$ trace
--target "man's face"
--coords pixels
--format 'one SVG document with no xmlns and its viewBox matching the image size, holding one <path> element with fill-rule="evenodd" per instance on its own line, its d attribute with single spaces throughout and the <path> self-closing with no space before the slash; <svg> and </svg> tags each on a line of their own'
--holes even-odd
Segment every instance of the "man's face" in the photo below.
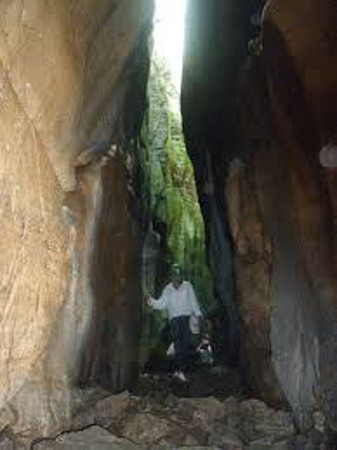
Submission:
<svg viewBox="0 0 337 450">
<path fill-rule="evenodd" d="M 181 275 L 174 274 L 172 277 L 172 284 L 176 290 L 177 289 L 178 289 L 182 282 L 182 278 Z"/>
</svg>

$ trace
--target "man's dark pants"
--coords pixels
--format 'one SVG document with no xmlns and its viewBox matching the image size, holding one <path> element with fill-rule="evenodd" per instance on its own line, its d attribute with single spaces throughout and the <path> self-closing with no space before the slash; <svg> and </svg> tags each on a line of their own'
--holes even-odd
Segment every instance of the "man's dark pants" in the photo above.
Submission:
<svg viewBox="0 0 337 450">
<path fill-rule="evenodd" d="M 190 316 L 179 316 L 171 319 L 170 323 L 170 327 L 175 350 L 175 357 L 177 366 L 177 370 L 182 371 L 186 371 L 188 367 L 191 356 L 191 348 L 192 338 L 190 330 Z"/>
</svg>

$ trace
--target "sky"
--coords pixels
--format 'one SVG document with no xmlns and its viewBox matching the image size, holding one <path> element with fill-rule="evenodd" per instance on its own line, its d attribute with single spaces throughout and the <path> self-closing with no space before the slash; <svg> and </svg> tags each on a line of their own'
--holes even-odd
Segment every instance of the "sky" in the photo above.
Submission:
<svg viewBox="0 0 337 450">
<path fill-rule="evenodd" d="M 183 51 L 184 25 L 186 6 L 186 0 L 156 0 L 154 36 L 154 44 L 155 50 L 158 54 L 166 59 L 168 67 L 172 74 L 172 80 L 179 93 L 180 87 L 182 64 Z"/>
</svg>

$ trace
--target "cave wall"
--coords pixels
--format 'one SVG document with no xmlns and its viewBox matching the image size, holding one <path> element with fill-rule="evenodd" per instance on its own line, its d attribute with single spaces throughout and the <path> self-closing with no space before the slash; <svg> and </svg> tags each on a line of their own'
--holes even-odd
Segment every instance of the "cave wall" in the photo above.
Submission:
<svg viewBox="0 0 337 450">
<path fill-rule="evenodd" d="M 234 1 L 211 0 L 207 2 L 200 0 L 189 0 L 186 21 L 181 101 L 183 128 L 187 150 L 194 166 L 197 191 L 205 226 L 209 263 L 213 274 L 216 294 L 220 303 L 224 305 L 227 317 L 226 330 L 227 352 L 231 361 L 237 359 L 239 347 L 240 321 L 235 300 L 234 262 L 232 256 L 232 242 L 223 190 L 228 163 L 235 149 L 237 135 L 235 97 L 234 92 L 238 70 L 246 54 L 245 42 L 248 37 L 250 9 L 244 0 Z"/>
<path fill-rule="evenodd" d="M 199 4 L 193 5 L 199 12 L 189 13 L 200 18 L 194 29 L 188 20 L 182 102 L 187 142 L 194 163 L 201 204 L 205 203 L 205 162 L 210 152 L 217 163 L 209 171 L 216 185 L 211 194 L 225 197 L 216 202 L 229 227 L 232 245 L 223 247 L 223 234 L 217 235 L 210 225 L 213 215 L 211 208 L 203 207 L 206 224 L 209 228 L 209 248 L 212 253 L 212 241 L 227 254 L 226 258 L 235 273 L 236 289 L 231 298 L 235 300 L 241 320 L 242 339 L 240 352 L 246 377 L 255 393 L 272 402 L 288 401 L 300 426 L 305 429 L 312 427 L 312 414 L 316 409 L 322 412 L 328 426 L 336 431 L 336 307 L 335 188 L 335 171 L 320 167 L 319 152 L 328 142 L 336 143 L 337 112 L 336 8 L 332 0 L 323 2 L 301 0 L 297 2 L 272 0 L 266 3 L 263 13 L 261 38 L 249 45 L 249 25 L 240 22 L 246 15 L 233 15 L 231 7 L 239 14 L 241 2 L 210 2 L 218 10 L 214 18 Z M 237 21 L 248 28 L 239 38 L 220 44 L 219 30 L 229 34 L 228 21 Z M 214 141 L 209 130 L 216 127 L 221 135 Z M 233 120 L 225 120 L 230 114 Z M 191 77 L 192 67 L 196 74 Z"/>
<path fill-rule="evenodd" d="M 149 63 L 147 38 L 151 28 L 153 5 L 151 0 L 102 1 L 98 3 L 93 0 L 29 1 L 6 0 L 0 4 L 0 174 L 1 272 L 0 304 L 0 431 L 6 427 L 31 436 L 47 434 L 69 423 L 74 404 L 81 404 L 81 389 L 94 383 L 116 392 L 129 387 L 137 375 L 138 345 L 140 329 L 142 217 L 137 178 L 137 139 L 146 103 L 146 83 Z"/>
<path fill-rule="evenodd" d="M 152 58 L 147 90 L 148 96 L 148 108 L 142 131 L 144 146 L 144 187 L 143 191 L 147 198 L 144 202 L 147 206 L 146 215 L 146 232 L 142 255 L 142 282 L 144 293 L 149 293 L 156 298 L 160 297 L 162 290 L 166 283 L 168 270 L 167 249 L 167 167 L 168 115 L 169 108 L 168 103 L 165 66 L 159 62 L 154 49 L 152 49 Z M 147 363 L 157 351 L 166 356 L 166 344 L 162 337 L 163 330 L 167 327 L 167 320 L 164 312 L 155 311 L 145 303 L 143 309 L 143 323 L 140 350 L 140 364 L 142 370 L 147 370 Z"/>
<path fill-rule="evenodd" d="M 336 284 L 334 209 L 334 192 L 331 182 L 333 175 L 319 165 L 319 151 L 329 141 L 336 142 L 337 119 L 336 50 L 337 36 L 335 27 L 337 18 L 336 4 L 331 0 L 320 5 L 313 1 L 299 1 L 295 9 L 289 1 L 281 5 L 270 2 L 264 13 L 264 49 L 262 58 L 267 80 L 271 111 L 273 115 L 277 137 L 275 151 L 284 155 L 280 164 L 279 158 L 269 163 L 269 176 L 275 175 L 262 189 L 266 193 L 261 200 L 267 210 L 271 195 L 279 206 L 276 217 L 269 213 L 265 215 L 274 243 L 274 267 L 272 279 L 272 331 L 271 338 L 275 370 L 282 386 L 302 425 L 310 426 L 310 413 L 314 406 L 322 410 L 330 427 L 336 430 L 336 372 L 337 356 L 335 348 L 336 336 Z M 277 158 L 272 150 L 268 157 Z M 295 320 L 289 322 L 289 313 Z M 306 25 L 305 32 L 302 25 L 304 20 Z M 282 78 L 279 70 L 282 66 Z"/>
</svg>

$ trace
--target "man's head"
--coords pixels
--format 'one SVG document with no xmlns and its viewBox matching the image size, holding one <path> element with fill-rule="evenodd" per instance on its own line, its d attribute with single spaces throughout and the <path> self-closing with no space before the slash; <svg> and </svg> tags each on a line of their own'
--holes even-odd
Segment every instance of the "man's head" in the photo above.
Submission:
<svg viewBox="0 0 337 450">
<path fill-rule="evenodd" d="M 171 281 L 173 285 L 176 289 L 181 285 L 182 281 L 182 272 L 181 268 L 178 264 L 174 264 L 171 269 Z"/>
</svg>

